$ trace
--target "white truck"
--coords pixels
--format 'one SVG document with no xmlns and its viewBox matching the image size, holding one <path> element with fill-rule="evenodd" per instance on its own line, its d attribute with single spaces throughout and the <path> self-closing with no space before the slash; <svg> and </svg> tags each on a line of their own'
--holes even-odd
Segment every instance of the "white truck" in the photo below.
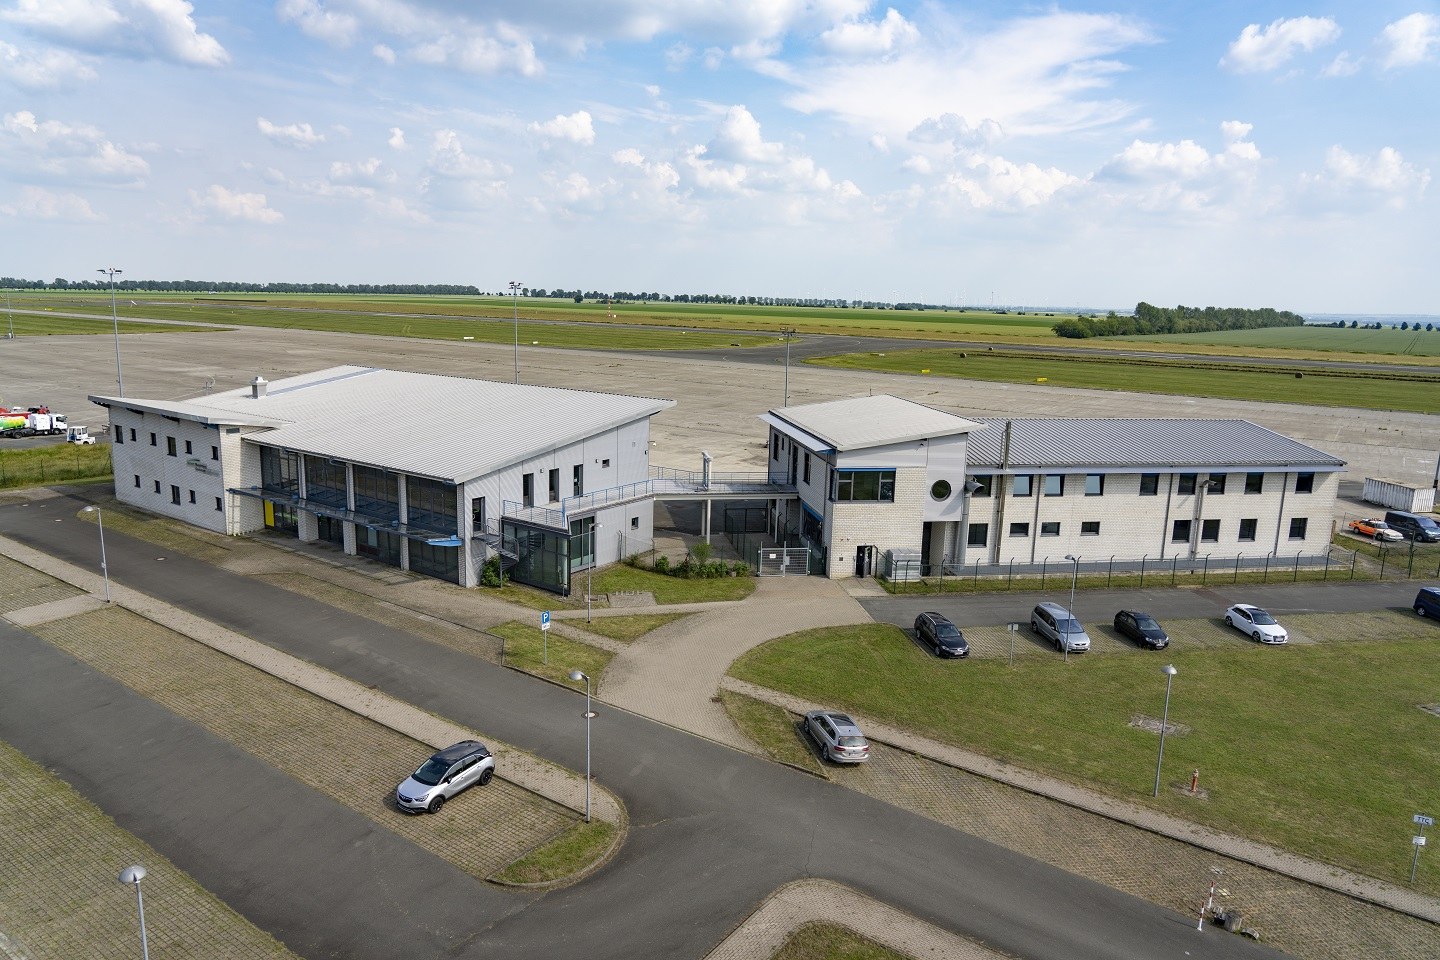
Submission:
<svg viewBox="0 0 1440 960">
<path fill-rule="evenodd" d="M 68 426 L 66 438 L 67 443 L 83 445 L 96 443 L 96 438 L 90 435 L 88 430 L 88 426 L 80 425 Z"/>
<path fill-rule="evenodd" d="M 27 419 L 26 428 L 31 435 L 56 435 L 68 432 L 68 424 L 66 414 L 31 413 Z"/>
</svg>

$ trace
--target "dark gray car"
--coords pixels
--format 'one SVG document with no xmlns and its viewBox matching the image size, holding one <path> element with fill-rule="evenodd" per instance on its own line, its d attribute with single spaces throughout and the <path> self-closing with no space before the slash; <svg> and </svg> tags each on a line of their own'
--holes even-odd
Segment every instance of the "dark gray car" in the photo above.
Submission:
<svg viewBox="0 0 1440 960">
<path fill-rule="evenodd" d="M 1155 650 L 1161 650 L 1168 646 L 1170 641 L 1168 635 L 1156 620 L 1148 614 L 1139 611 L 1121 610 L 1115 615 L 1114 626 L 1117 632 L 1144 647 Z"/>
<path fill-rule="evenodd" d="M 937 657 L 962 658 L 969 656 L 970 650 L 961 630 L 950 620 L 937 612 L 924 612 L 917 616 L 914 626 L 916 637 L 919 641 L 930 647 Z"/>
</svg>

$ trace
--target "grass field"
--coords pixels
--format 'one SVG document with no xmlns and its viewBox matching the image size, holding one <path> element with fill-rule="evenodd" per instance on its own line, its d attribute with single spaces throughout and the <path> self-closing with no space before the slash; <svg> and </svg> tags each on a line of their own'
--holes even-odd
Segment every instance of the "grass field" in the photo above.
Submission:
<svg viewBox="0 0 1440 960">
<path fill-rule="evenodd" d="M 1197 396 L 1430 413 L 1436 409 L 1436 397 L 1440 395 L 1440 370 L 1433 374 L 1367 371 L 1347 374 L 1310 367 L 1270 366 L 1212 361 L 1112 358 L 1089 359 L 1001 350 L 918 349 L 877 353 L 848 354 L 807 360 L 812 365 L 1015 383 L 1043 383 L 1049 386 L 1135 391 L 1186 396 Z"/>
<path fill-rule="evenodd" d="M 1175 647 L 1162 654 L 1093 654 L 1070 662 L 1037 653 L 1008 666 L 1003 657 L 944 663 L 931 657 L 894 626 L 876 625 L 806 631 L 770 642 L 738 659 L 731 672 L 742 679 L 876 719 L 1010 762 L 1092 786 L 1101 791 L 1394 882 L 1408 879 L 1410 816 L 1440 809 L 1440 788 L 1431 776 L 1440 760 L 1440 718 L 1418 707 L 1440 701 L 1440 658 L 1434 656 L 1440 627 L 1406 613 L 1328 616 L 1325 636 L 1345 639 L 1265 649 L 1228 636 L 1212 645 Z M 1158 717 L 1165 689 L 1159 667 L 1169 661 L 1177 667 L 1170 717 L 1190 732 L 1166 738 L 1165 782 L 1182 781 L 1197 767 L 1210 797 L 1199 803 L 1167 788 L 1151 801 L 1157 737 L 1129 725 L 1135 715 Z M 1422 858 L 1418 886 L 1440 894 L 1440 860 Z"/>
<path fill-rule="evenodd" d="M 1429 331 L 1417 330 L 1403 331 L 1393 328 L 1374 330 L 1348 329 L 1314 326 L 1295 328 L 1273 328 L 1207 333 L 1179 334 L 1162 337 L 1146 336 L 1104 338 L 1097 342 L 1109 345 L 1131 342 L 1180 347 L 1205 346 L 1237 347 L 1249 350 L 1299 350 L 1328 353 L 1391 355 L 1408 358 L 1440 358 L 1440 330 Z"/>
<path fill-rule="evenodd" d="M 23 447 L 5 448 L 5 440 L 0 440 L 0 489 L 32 486 L 64 481 L 102 480 L 111 477 L 112 470 L 109 445 L 105 443 L 86 445 L 58 443 L 37 447 Z"/>
</svg>

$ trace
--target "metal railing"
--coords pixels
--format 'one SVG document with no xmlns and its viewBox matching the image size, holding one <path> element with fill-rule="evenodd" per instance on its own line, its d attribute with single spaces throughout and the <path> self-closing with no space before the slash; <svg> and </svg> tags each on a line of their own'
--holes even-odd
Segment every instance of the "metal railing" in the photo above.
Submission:
<svg viewBox="0 0 1440 960">
<path fill-rule="evenodd" d="M 603 489 L 560 501 L 558 506 L 529 506 L 513 501 L 502 501 L 502 513 L 506 517 L 559 529 L 567 529 L 569 517 L 576 515 L 587 515 L 603 506 L 657 497 L 678 496 L 705 496 L 734 497 L 753 496 L 758 498 L 791 497 L 798 495 L 795 485 L 772 483 L 767 473 L 711 473 L 707 480 L 702 472 L 653 467 L 650 479 Z"/>
</svg>

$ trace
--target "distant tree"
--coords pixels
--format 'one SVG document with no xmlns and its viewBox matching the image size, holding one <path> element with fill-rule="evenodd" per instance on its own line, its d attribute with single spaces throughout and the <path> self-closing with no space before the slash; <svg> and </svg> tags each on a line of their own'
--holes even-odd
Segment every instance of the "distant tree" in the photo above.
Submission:
<svg viewBox="0 0 1440 960">
<path fill-rule="evenodd" d="M 1409 329 L 1409 324 L 1407 321 L 1403 321 L 1399 326 L 1400 330 L 1404 331 Z"/>
</svg>

